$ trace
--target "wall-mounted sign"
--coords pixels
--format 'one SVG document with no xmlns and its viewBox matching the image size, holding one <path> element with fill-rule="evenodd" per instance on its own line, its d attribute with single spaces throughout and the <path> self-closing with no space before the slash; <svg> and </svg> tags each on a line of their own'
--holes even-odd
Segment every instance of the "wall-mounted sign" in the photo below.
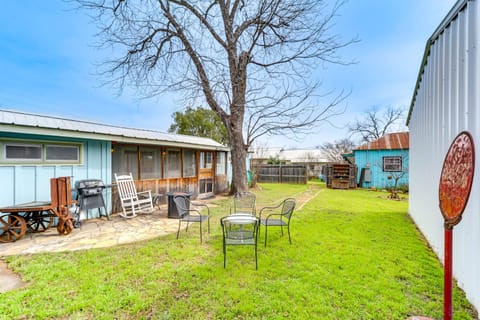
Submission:
<svg viewBox="0 0 480 320">
<path fill-rule="evenodd" d="M 461 132 L 453 141 L 448 151 L 444 161 L 439 184 L 439 204 L 441 212 L 445 220 L 445 227 L 450 229 L 460 222 L 464 210 L 468 201 L 474 176 L 475 158 L 474 145 L 472 137 L 469 132 Z"/>
</svg>

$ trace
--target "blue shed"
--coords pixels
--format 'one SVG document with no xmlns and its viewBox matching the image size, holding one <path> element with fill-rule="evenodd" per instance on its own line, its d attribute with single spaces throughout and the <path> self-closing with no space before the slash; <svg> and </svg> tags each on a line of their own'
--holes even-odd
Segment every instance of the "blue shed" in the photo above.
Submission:
<svg viewBox="0 0 480 320">
<path fill-rule="evenodd" d="M 357 180 L 360 187 L 369 188 L 369 187 L 384 188 L 393 187 L 396 179 L 398 179 L 398 186 L 404 185 L 408 185 L 409 143 L 409 132 L 401 132 L 387 134 L 381 138 L 371 142 L 362 145 L 353 151 L 355 162 L 358 168 Z"/>
<path fill-rule="evenodd" d="M 72 182 L 85 179 L 99 179 L 108 184 L 112 183 L 113 173 L 132 173 L 139 192 L 148 189 L 155 193 L 164 194 L 169 192 L 182 191 L 188 192 L 195 196 L 205 196 L 226 191 L 228 187 L 227 172 L 227 156 L 229 148 L 211 139 L 191 136 L 165 133 L 157 131 L 127 128 L 83 121 L 0 109 L 0 190 L 0 207 L 9 206 L 34 201 L 50 201 L 50 177 L 70 176 Z M 120 212 L 115 188 L 108 188 L 104 196 L 108 212 Z"/>
</svg>

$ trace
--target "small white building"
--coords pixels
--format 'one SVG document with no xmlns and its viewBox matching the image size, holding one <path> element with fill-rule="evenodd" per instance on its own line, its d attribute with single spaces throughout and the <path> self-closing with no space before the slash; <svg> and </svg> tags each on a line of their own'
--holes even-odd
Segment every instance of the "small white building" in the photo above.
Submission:
<svg viewBox="0 0 480 320">
<path fill-rule="evenodd" d="M 469 130 L 476 145 L 475 175 L 469 201 L 464 212 L 462 221 L 453 230 L 453 273 L 459 285 L 465 292 L 467 297 L 477 309 L 480 309 L 480 196 L 480 119 L 480 2 L 472 0 L 459 0 L 428 40 L 414 91 L 407 123 L 410 130 L 410 202 L 409 211 L 416 224 L 425 236 L 442 262 L 444 257 L 444 221 L 439 208 L 438 190 L 443 161 L 451 143 L 460 132 Z"/>
</svg>

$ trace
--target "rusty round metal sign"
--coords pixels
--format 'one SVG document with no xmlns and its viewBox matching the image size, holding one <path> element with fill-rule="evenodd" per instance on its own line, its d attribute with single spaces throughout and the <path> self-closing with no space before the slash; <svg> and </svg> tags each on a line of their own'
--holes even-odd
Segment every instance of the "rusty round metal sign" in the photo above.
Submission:
<svg viewBox="0 0 480 320">
<path fill-rule="evenodd" d="M 445 157 L 439 183 L 439 204 L 441 212 L 445 220 L 445 227 L 450 229 L 460 222 L 464 210 L 468 201 L 473 180 L 475 163 L 475 153 L 473 139 L 469 132 L 464 131 L 457 136 L 452 143 Z"/>
</svg>

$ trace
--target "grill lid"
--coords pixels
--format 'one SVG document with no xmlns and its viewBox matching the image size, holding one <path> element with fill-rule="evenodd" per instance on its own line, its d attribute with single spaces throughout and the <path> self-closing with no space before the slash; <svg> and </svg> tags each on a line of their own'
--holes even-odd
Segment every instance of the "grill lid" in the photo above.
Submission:
<svg viewBox="0 0 480 320">
<path fill-rule="evenodd" d="M 106 187 L 102 180 L 98 179 L 86 179 L 82 180 L 77 180 L 75 183 L 75 188 L 78 190 L 93 188 L 104 188 Z"/>
</svg>

